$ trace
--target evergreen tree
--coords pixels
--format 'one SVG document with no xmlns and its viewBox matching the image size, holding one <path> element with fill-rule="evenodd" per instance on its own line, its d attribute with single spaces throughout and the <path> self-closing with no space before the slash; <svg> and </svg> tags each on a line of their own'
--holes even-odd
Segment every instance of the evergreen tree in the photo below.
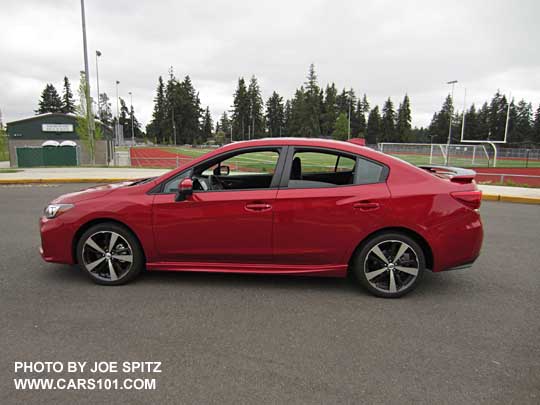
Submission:
<svg viewBox="0 0 540 405">
<path fill-rule="evenodd" d="M 244 78 L 240 77 L 238 81 L 236 92 L 235 90 L 232 111 L 233 138 L 235 140 L 243 140 L 247 138 L 248 126 L 250 115 L 250 102 Z"/>
<path fill-rule="evenodd" d="M 321 117 L 321 131 L 323 136 L 331 136 L 334 131 L 334 127 L 338 116 L 337 95 L 337 90 L 334 83 L 330 84 L 332 85 L 327 85 L 325 90 L 324 101 L 322 106 Z"/>
<path fill-rule="evenodd" d="M 112 126 L 113 117 L 111 108 L 111 104 L 108 95 L 105 93 L 101 93 L 99 96 L 99 102 L 98 119 L 103 123 L 108 126 Z"/>
<path fill-rule="evenodd" d="M 366 141 L 366 144 L 373 145 L 378 143 L 382 136 L 382 125 L 381 118 L 378 106 L 375 106 L 369 114 L 367 126 L 367 132 L 365 137 Z"/>
<path fill-rule="evenodd" d="M 275 90 L 267 101 L 266 106 L 266 122 L 268 130 L 270 137 L 277 137 L 282 135 L 284 124 L 284 110 L 283 99 Z"/>
<path fill-rule="evenodd" d="M 292 133 L 291 128 L 291 102 L 292 101 L 288 100 L 285 102 L 284 115 L 284 128 L 283 135 L 287 136 L 291 136 L 290 134 Z"/>
<path fill-rule="evenodd" d="M 540 144 L 540 105 L 539 105 L 535 113 L 533 127 L 533 131 L 531 131 L 531 137 L 529 141 L 535 143 Z"/>
<path fill-rule="evenodd" d="M 175 93 L 176 106 L 179 108 L 175 110 L 175 121 L 177 128 L 177 144 L 182 144 L 201 143 L 202 139 L 201 128 L 200 124 L 203 112 L 200 101 L 199 96 L 194 87 L 189 76 L 185 76 L 184 80 L 176 86 Z"/>
<path fill-rule="evenodd" d="M 64 77 L 63 91 L 61 112 L 66 113 L 75 113 L 75 103 L 73 97 L 73 92 L 72 94 L 70 83 L 68 78 Z"/>
<path fill-rule="evenodd" d="M 55 87 L 51 84 L 47 84 L 44 90 L 43 90 L 39 104 L 38 110 L 35 110 L 37 114 L 51 113 L 55 113 L 62 112 L 62 101 Z"/>
<path fill-rule="evenodd" d="M 411 115 L 410 100 L 407 94 L 406 94 L 402 102 L 399 106 L 397 116 L 397 123 L 396 128 L 397 134 L 397 138 L 401 142 L 411 142 L 411 127 L 412 129 L 411 120 Z"/>
<path fill-rule="evenodd" d="M 388 98 L 383 107 L 382 124 L 382 142 L 399 142 L 396 136 L 395 124 L 396 120 L 396 114 L 394 109 L 393 104 L 390 98 Z"/>
<path fill-rule="evenodd" d="M 208 139 L 212 137 L 212 135 L 213 121 L 211 116 L 209 107 L 207 105 L 207 107 L 204 114 L 202 122 L 202 138 L 203 142 L 207 141 Z"/>
<path fill-rule="evenodd" d="M 429 127 L 429 132 L 433 142 L 443 144 L 447 143 L 448 137 L 450 116 L 453 109 L 452 99 L 450 95 L 448 95 L 443 104 L 441 111 L 434 113 L 431 123 Z M 452 144 L 459 139 L 459 135 L 456 136 L 458 127 L 453 116 L 452 119 Z"/>
<path fill-rule="evenodd" d="M 169 70 L 169 77 L 165 86 L 164 99 L 164 113 L 161 130 L 162 130 L 162 142 L 169 144 L 178 143 L 179 139 L 178 134 L 177 115 L 179 110 L 177 92 L 179 84 L 174 74 L 172 66 Z"/>
<path fill-rule="evenodd" d="M 341 112 L 336 120 L 335 126 L 334 127 L 333 138 L 337 140 L 341 140 L 344 141 L 348 139 L 349 125 L 349 120 L 347 116 L 344 112 Z"/>
<path fill-rule="evenodd" d="M 298 89 L 297 89 L 293 98 L 290 102 L 290 107 L 288 115 L 288 122 L 287 127 L 289 136 L 306 137 L 310 134 L 311 126 L 310 128 L 311 120 L 307 116 L 307 106 L 306 95 L 303 85 Z"/>
<path fill-rule="evenodd" d="M 506 118 L 508 106 L 508 102 L 505 96 L 501 94 L 498 89 L 496 93 L 493 97 L 489 106 L 489 140 L 503 140 L 505 131 L 506 123 Z"/>
<path fill-rule="evenodd" d="M 165 120 L 166 114 L 165 107 L 166 109 L 165 91 L 165 87 L 163 81 L 162 76 L 159 76 L 158 81 L 158 85 L 156 91 L 156 95 L 154 99 L 154 109 L 152 114 L 152 118 L 147 128 L 147 133 L 148 137 L 156 143 L 164 143 L 165 139 L 165 132 L 166 124 Z"/>
<path fill-rule="evenodd" d="M 322 95 L 317 81 L 317 77 L 314 64 L 310 64 L 309 70 L 306 83 L 305 81 L 304 102 L 303 111 L 300 111 L 302 124 L 301 126 L 303 131 L 301 136 L 312 137 L 320 137 L 321 133 L 321 128 L 320 121 L 321 115 Z"/>
<path fill-rule="evenodd" d="M 489 139 L 490 128 L 489 127 L 489 105 L 485 101 L 481 108 L 477 114 L 477 122 L 478 128 L 475 134 L 473 131 L 471 134 L 474 137 L 471 139 Z"/>
<path fill-rule="evenodd" d="M 481 139 L 481 133 L 480 126 L 479 115 L 476 110 L 476 108 L 473 103 L 467 112 L 466 111 L 465 118 L 464 139 L 470 139 L 474 140 L 477 139 Z"/>
<path fill-rule="evenodd" d="M 231 123 L 226 112 L 224 111 L 218 123 L 219 125 L 219 129 L 224 133 L 226 137 L 230 137 L 231 129 Z"/>
<path fill-rule="evenodd" d="M 532 104 L 527 102 L 522 99 L 518 103 L 515 109 L 516 116 L 515 119 L 515 124 L 513 127 L 513 131 L 509 133 L 509 137 L 508 142 L 515 143 L 520 143 L 528 141 L 532 138 L 533 124 L 533 113 Z"/>
<path fill-rule="evenodd" d="M 259 85 L 255 76 L 252 76 L 249 84 L 247 93 L 249 102 L 249 118 L 248 127 L 250 130 L 250 134 L 248 134 L 248 138 L 253 139 L 253 138 L 262 137 L 264 133 L 263 102 Z"/>
</svg>

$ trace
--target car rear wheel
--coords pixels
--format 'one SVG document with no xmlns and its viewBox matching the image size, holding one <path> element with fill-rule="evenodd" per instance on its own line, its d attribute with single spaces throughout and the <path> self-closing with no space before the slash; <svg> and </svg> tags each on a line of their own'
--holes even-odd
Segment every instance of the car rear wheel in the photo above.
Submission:
<svg viewBox="0 0 540 405">
<path fill-rule="evenodd" d="M 383 233 L 369 240 L 357 253 L 353 262 L 352 270 L 358 281 L 363 287 L 376 296 L 388 298 L 395 298 L 400 297 L 410 292 L 415 288 L 422 276 L 425 269 L 425 257 L 422 249 L 414 239 L 404 234 L 396 233 Z"/>
<path fill-rule="evenodd" d="M 80 237 L 77 247 L 77 255 L 78 263 L 94 282 L 104 285 L 118 285 L 126 283 L 135 278 L 144 268 L 144 257 L 138 240 L 127 228 L 115 223 L 103 223 L 91 227 Z"/>
</svg>

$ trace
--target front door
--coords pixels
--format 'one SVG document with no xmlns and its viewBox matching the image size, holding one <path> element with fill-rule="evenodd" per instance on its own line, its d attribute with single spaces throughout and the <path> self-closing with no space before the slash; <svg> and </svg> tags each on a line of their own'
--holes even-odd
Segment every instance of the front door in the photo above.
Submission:
<svg viewBox="0 0 540 405">
<path fill-rule="evenodd" d="M 176 202 L 174 193 L 163 193 L 155 196 L 153 210 L 153 224 L 155 240 L 161 261 L 172 262 L 237 263 L 253 264 L 258 263 L 271 263 L 273 258 L 272 241 L 274 205 L 278 187 L 273 187 L 274 176 L 281 150 L 255 150 L 224 157 L 218 161 L 203 162 L 190 173 L 198 189 L 194 190 L 193 195 L 184 201 Z"/>
</svg>

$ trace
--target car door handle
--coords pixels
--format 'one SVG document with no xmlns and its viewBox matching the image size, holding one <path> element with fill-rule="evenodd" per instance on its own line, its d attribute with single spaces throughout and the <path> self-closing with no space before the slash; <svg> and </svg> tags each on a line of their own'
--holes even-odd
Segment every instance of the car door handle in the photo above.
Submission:
<svg viewBox="0 0 540 405">
<path fill-rule="evenodd" d="M 258 212 L 262 212 L 267 211 L 272 209 L 271 205 L 267 203 L 250 203 L 245 205 L 245 209 L 249 211 Z"/>
<path fill-rule="evenodd" d="M 369 211 L 378 209 L 380 207 L 379 203 L 367 201 L 361 201 L 363 202 L 358 202 L 353 204 L 354 209 L 359 209 L 363 211 Z"/>
</svg>

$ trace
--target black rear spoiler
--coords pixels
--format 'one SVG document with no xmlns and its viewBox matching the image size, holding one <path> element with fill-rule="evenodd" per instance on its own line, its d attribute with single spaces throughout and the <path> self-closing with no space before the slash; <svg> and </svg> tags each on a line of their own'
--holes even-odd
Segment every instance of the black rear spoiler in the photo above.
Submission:
<svg viewBox="0 0 540 405">
<path fill-rule="evenodd" d="M 476 174 L 475 170 L 454 167 L 442 166 L 422 165 L 417 167 L 430 172 L 437 176 L 442 178 L 446 178 L 453 182 L 460 183 L 470 183 L 474 181 Z"/>
</svg>

